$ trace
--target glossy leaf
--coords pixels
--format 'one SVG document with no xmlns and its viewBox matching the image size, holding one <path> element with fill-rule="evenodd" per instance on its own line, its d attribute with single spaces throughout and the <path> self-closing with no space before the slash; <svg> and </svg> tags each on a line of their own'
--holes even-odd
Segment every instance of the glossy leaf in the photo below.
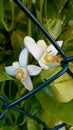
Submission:
<svg viewBox="0 0 73 130">
<path fill-rule="evenodd" d="M 73 91 L 72 93 L 73 87 L 73 79 L 66 71 L 65 73 L 54 81 L 54 83 L 52 83 L 51 87 L 52 85 L 52 88 L 53 92 L 54 90 L 55 98 L 57 98 L 57 100 L 63 102 L 67 102 L 73 99 Z M 73 65 L 70 65 L 70 69 L 73 73 Z"/>
<path fill-rule="evenodd" d="M 43 109 L 44 109 L 45 113 L 46 111 L 48 116 L 51 115 L 49 116 L 54 117 L 55 122 L 57 119 L 58 121 L 61 120 L 66 123 L 71 124 L 73 125 L 73 101 L 66 103 L 61 103 L 54 100 L 43 90 L 37 94 L 37 97 L 41 104 Z"/>
<path fill-rule="evenodd" d="M 63 102 L 67 102 L 73 99 L 73 95 L 72 91 L 73 87 L 73 79 L 66 71 L 63 75 L 58 78 L 53 82 L 52 83 L 51 85 L 50 83 L 51 88 L 44 89 L 48 91 L 47 93 L 51 96 L 59 101 Z M 62 69 L 61 67 L 57 67 L 55 68 L 50 69 L 47 71 L 42 71 L 40 75 L 41 75 L 41 77 L 42 81 L 43 81 L 47 80 L 53 76 Z M 73 66 L 71 63 L 70 68 L 70 70 L 73 71 Z"/>
</svg>

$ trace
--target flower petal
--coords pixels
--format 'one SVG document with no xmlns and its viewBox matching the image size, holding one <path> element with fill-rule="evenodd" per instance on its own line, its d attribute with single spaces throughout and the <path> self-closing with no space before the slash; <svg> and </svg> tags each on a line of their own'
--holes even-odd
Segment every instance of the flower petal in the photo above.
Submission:
<svg viewBox="0 0 73 130">
<path fill-rule="evenodd" d="M 34 40 L 35 39 L 30 38 L 32 37 L 26 36 L 24 39 L 24 44 L 25 46 L 28 50 L 35 58 L 37 61 L 39 59 L 42 54 L 42 52 L 40 48 L 39 48 Z"/>
<path fill-rule="evenodd" d="M 9 67 L 5 67 L 5 69 L 6 73 L 10 75 L 11 76 L 15 76 L 16 74 L 16 68 L 12 66 L 7 66 Z"/>
<path fill-rule="evenodd" d="M 28 75 L 24 81 L 22 83 L 27 90 L 31 91 L 33 88 L 32 82 L 30 76 Z"/>
<path fill-rule="evenodd" d="M 28 64 L 27 69 L 29 73 L 29 75 L 33 76 L 38 75 L 41 71 L 42 69 L 39 67 L 35 65 L 29 65 Z"/>
<path fill-rule="evenodd" d="M 24 72 L 24 77 L 26 78 L 28 76 L 28 72 L 26 68 L 22 67 L 23 68 L 19 68 Z"/>
<path fill-rule="evenodd" d="M 19 63 L 21 67 L 26 67 L 28 58 L 28 52 L 27 48 L 24 48 L 21 52 L 19 56 Z"/>
<path fill-rule="evenodd" d="M 45 65 L 41 59 L 38 61 L 38 62 L 41 67 L 41 68 L 46 70 L 49 69 L 49 66 Z"/>
<path fill-rule="evenodd" d="M 58 51 L 52 44 L 51 45 L 50 44 L 46 50 L 46 51 L 50 51 L 48 52 L 52 51 L 51 52 L 50 55 L 54 54 L 52 55 L 57 55 Z M 61 47 L 63 42 L 64 41 L 57 41 L 58 45 Z"/>
<path fill-rule="evenodd" d="M 60 63 L 56 62 L 55 62 L 52 64 L 47 65 L 50 67 L 48 68 L 52 68 L 60 65 Z"/>
<path fill-rule="evenodd" d="M 19 62 L 15 61 L 17 62 L 13 62 L 12 66 L 16 68 L 16 69 L 19 68 L 20 68 Z"/>
<path fill-rule="evenodd" d="M 59 43 L 57 44 L 61 47 L 63 43 L 63 41 L 61 40 L 56 42 Z"/>
<path fill-rule="evenodd" d="M 47 46 L 44 40 L 39 40 L 37 43 L 37 47 L 38 45 L 40 49 L 41 49 L 42 53 L 46 50 Z"/>
</svg>

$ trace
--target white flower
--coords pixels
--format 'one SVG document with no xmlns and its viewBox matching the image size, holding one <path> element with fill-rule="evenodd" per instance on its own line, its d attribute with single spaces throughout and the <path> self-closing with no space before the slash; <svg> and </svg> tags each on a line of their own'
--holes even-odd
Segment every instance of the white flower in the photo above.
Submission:
<svg viewBox="0 0 73 130">
<path fill-rule="evenodd" d="M 13 62 L 12 66 L 5 67 L 5 70 L 7 73 L 8 74 L 11 76 L 15 76 L 16 78 L 16 79 L 20 80 L 25 87 L 27 89 L 28 89 L 30 92 L 33 88 L 32 82 L 30 76 L 34 76 L 39 74 L 41 72 L 41 68 L 37 66 L 33 65 L 27 65 L 28 53 L 28 51 L 25 47 L 21 52 L 19 56 L 19 62 Z"/>
<path fill-rule="evenodd" d="M 37 43 L 33 40 L 35 39 L 30 38 L 32 37 L 26 36 L 24 39 L 24 44 L 28 50 L 34 57 L 38 62 L 42 69 L 50 69 L 48 68 L 53 67 L 59 65 L 60 65 L 61 57 L 60 56 L 56 56 L 58 52 L 56 48 L 51 44 L 52 45 L 47 46 L 44 40 L 39 40 Z M 57 42 L 61 48 L 63 41 L 57 41 Z"/>
<path fill-rule="evenodd" d="M 32 0 L 32 3 L 35 4 L 36 2 L 36 0 Z"/>
</svg>

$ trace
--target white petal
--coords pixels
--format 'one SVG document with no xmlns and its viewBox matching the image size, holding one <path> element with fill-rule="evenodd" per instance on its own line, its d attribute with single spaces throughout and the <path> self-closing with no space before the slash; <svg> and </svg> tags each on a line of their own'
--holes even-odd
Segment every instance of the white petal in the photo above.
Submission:
<svg viewBox="0 0 73 130">
<path fill-rule="evenodd" d="M 37 61 L 39 59 L 42 54 L 42 52 L 40 48 L 39 48 L 34 40 L 35 39 L 30 38 L 32 37 L 26 36 L 24 39 L 24 44 L 25 46 L 28 50 L 35 58 Z"/>
<path fill-rule="evenodd" d="M 31 91 L 33 88 L 32 82 L 30 76 L 28 75 L 27 77 L 22 83 L 27 90 Z"/>
<path fill-rule="evenodd" d="M 37 47 L 38 45 L 40 49 L 41 49 L 42 53 L 46 50 L 47 46 L 44 40 L 39 40 L 37 43 Z"/>
<path fill-rule="evenodd" d="M 51 51 L 51 53 L 49 54 L 57 55 L 58 51 L 52 44 L 51 45 L 50 44 L 46 50 L 47 51 Z M 61 47 L 63 42 L 64 41 L 57 41 L 58 45 Z"/>
<path fill-rule="evenodd" d="M 60 63 L 56 62 L 55 62 L 52 64 L 47 65 L 50 67 L 48 68 L 52 68 L 60 65 Z"/>
<path fill-rule="evenodd" d="M 12 66 L 16 68 L 16 69 L 19 68 L 20 68 L 19 62 L 13 62 Z"/>
<path fill-rule="evenodd" d="M 7 66 L 9 67 L 5 67 L 5 69 L 6 73 L 10 75 L 11 76 L 15 76 L 16 74 L 16 68 L 12 66 Z"/>
<path fill-rule="evenodd" d="M 63 43 L 62 39 L 61 41 L 57 41 L 58 45 L 61 47 Z"/>
<path fill-rule="evenodd" d="M 33 76 L 38 75 L 41 71 L 42 69 L 39 67 L 35 65 L 29 65 L 28 64 L 27 69 L 29 73 L 29 75 Z"/>
<path fill-rule="evenodd" d="M 38 62 L 41 67 L 41 68 L 46 70 L 49 69 L 49 66 L 45 65 L 41 59 L 38 61 Z"/>
<path fill-rule="evenodd" d="M 23 71 L 24 71 L 24 77 L 26 78 L 28 74 L 28 72 L 26 68 L 22 67 L 23 68 L 19 68 Z"/>
<path fill-rule="evenodd" d="M 20 66 L 25 67 L 27 65 L 28 55 L 28 51 L 25 47 L 21 52 L 19 56 L 19 62 Z"/>
</svg>

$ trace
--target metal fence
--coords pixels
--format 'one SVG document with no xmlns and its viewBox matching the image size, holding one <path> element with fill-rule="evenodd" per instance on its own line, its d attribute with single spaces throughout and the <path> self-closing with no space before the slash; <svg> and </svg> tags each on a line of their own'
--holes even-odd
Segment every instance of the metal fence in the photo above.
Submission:
<svg viewBox="0 0 73 130">
<path fill-rule="evenodd" d="M 73 56 L 69 57 L 67 57 L 65 53 L 63 51 L 55 41 L 52 37 L 43 26 L 33 15 L 23 4 L 20 0 L 14 0 L 14 1 L 21 9 L 32 21 L 43 33 L 54 46 L 58 51 L 61 55 L 63 59 L 61 62 L 62 70 L 61 70 L 56 74 L 52 77 L 40 85 L 39 85 L 33 90 L 29 92 L 25 95 L 11 103 L 8 103 L 6 99 L 1 95 L 0 94 L 0 99 L 3 103 L 3 108 L 2 106 L 3 112 L 0 116 L 0 119 L 4 118 L 7 113 L 9 109 L 13 109 L 15 111 L 19 112 L 24 115 L 28 116 L 28 117 L 33 119 L 33 120 L 37 121 L 37 123 L 41 124 L 43 126 L 43 130 L 48 130 L 51 128 L 48 128 L 46 124 L 41 120 L 31 114 L 16 107 L 14 106 L 17 105 L 19 103 L 20 103 L 31 96 L 32 95 L 34 94 L 49 84 L 55 80 L 59 77 L 66 72 L 73 77 L 73 73 L 72 72 L 68 67 L 69 62 L 72 61 L 73 61 Z M 64 123 L 62 124 L 61 124 L 53 128 L 50 129 L 55 130 L 56 130 L 60 128 L 61 128 L 67 124 Z"/>
</svg>

